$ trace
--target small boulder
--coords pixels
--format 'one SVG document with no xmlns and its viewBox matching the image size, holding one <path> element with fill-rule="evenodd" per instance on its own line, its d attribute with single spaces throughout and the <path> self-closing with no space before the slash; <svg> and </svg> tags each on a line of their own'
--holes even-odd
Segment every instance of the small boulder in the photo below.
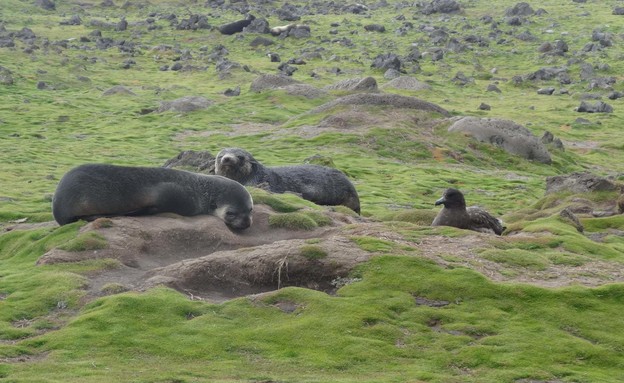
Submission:
<svg viewBox="0 0 624 383">
<path fill-rule="evenodd" d="M 157 111 L 158 112 L 172 111 L 179 112 L 189 112 L 197 110 L 204 109 L 213 104 L 214 102 L 200 96 L 187 96 L 171 101 L 162 101 Z"/>
<path fill-rule="evenodd" d="M 499 119 L 468 117 L 464 117 L 456 121 L 448 130 L 450 132 L 460 132 L 471 136 L 481 142 L 485 142 L 500 147 L 511 154 L 518 155 L 524 158 L 547 164 L 552 162 L 550 155 L 544 145 L 526 128 L 512 121 Z"/>
<path fill-rule="evenodd" d="M 546 194 L 565 191 L 576 193 L 584 193 L 600 191 L 613 191 L 617 189 L 617 186 L 611 181 L 605 178 L 586 172 L 577 172 L 567 175 L 546 177 Z"/>
</svg>

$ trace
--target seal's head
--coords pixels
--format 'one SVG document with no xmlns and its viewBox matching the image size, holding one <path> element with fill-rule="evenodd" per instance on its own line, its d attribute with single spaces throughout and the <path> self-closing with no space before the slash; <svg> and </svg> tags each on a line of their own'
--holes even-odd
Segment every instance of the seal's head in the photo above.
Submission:
<svg viewBox="0 0 624 383">
<path fill-rule="evenodd" d="M 452 188 L 448 188 L 444 193 L 442 197 L 435 202 L 436 206 L 440 205 L 444 205 L 444 207 L 449 208 L 465 208 L 466 206 L 465 200 L 463 194 L 459 190 Z"/>
<path fill-rule="evenodd" d="M 249 152 L 239 148 L 226 148 L 218 152 L 215 163 L 215 174 L 227 177 L 236 181 L 243 183 L 254 174 L 256 168 L 258 163 Z"/>
<path fill-rule="evenodd" d="M 218 177 L 223 182 L 228 184 L 228 189 L 220 196 L 220 202 L 214 208 L 214 215 L 222 219 L 229 228 L 233 230 L 243 230 L 249 228 L 252 223 L 253 201 L 251 196 L 244 186 L 235 181 L 223 177 L 211 176 L 212 177 Z"/>
</svg>

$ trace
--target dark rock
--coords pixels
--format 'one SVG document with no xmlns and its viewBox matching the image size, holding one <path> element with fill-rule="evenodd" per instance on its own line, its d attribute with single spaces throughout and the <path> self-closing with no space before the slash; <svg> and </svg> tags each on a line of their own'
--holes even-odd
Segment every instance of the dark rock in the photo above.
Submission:
<svg viewBox="0 0 624 383">
<path fill-rule="evenodd" d="M 380 54 L 372 61 L 371 68 L 381 69 L 385 70 L 392 69 L 399 71 L 401 70 L 402 63 L 397 55 L 392 53 L 385 54 Z"/>
<path fill-rule="evenodd" d="M 624 15 L 624 7 L 615 7 L 612 12 L 613 15 Z"/>
<path fill-rule="evenodd" d="M 14 80 L 12 74 L 12 72 L 8 69 L 1 66 L 0 67 L 0 85 L 12 85 L 14 84 Z"/>
<path fill-rule="evenodd" d="M 533 81 L 534 80 L 544 81 L 548 81 L 560 76 L 563 74 L 567 74 L 567 68 L 563 67 L 545 67 L 547 68 L 542 68 L 528 75 L 524 76 L 524 79 Z"/>
<path fill-rule="evenodd" d="M 279 19 L 285 21 L 295 21 L 300 20 L 301 16 L 301 11 L 300 11 L 293 5 L 286 3 L 281 8 L 276 11 L 276 13 Z"/>
<path fill-rule="evenodd" d="M 550 132 L 549 131 L 545 131 L 541 139 L 541 142 L 545 144 L 552 143 L 554 139 L 554 135 Z"/>
<path fill-rule="evenodd" d="M 592 78 L 589 83 L 588 87 L 589 91 L 597 88 L 602 89 L 611 89 L 612 87 L 616 82 L 617 81 L 615 77 L 604 77 L 602 78 Z"/>
<path fill-rule="evenodd" d="M 208 23 L 207 16 L 194 14 L 187 19 L 181 20 L 176 26 L 176 30 L 191 30 L 206 29 L 210 29 L 211 25 Z"/>
<path fill-rule="evenodd" d="M 485 103 L 481 103 L 478 108 L 479 110 L 483 110 L 487 111 L 491 110 L 491 106 Z"/>
<path fill-rule="evenodd" d="M 474 83 L 474 78 L 469 77 L 465 76 L 463 72 L 459 71 L 461 72 L 457 72 L 455 76 L 450 81 L 458 85 L 463 86 Z"/>
<path fill-rule="evenodd" d="M 270 52 L 267 55 L 269 58 L 271 62 L 281 62 L 281 58 L 280 58 L 279 54 Z"/>
<path fill-rule="evenodd" d="M 124 19 L 126 18 L 122 18 L 116 26 L 115 29 L 117 31 L 123 31 L 127 30 L 128 24 L 128 22 Z"/>
<path fill-rule="evenodd" d="M 30 28 L 25 27 L 15 34 L 15 37 L 23 41 L 27 41 L 36 39 L 36 35 L 35 34 Z"/>
<path fill-rule="evenodd" d="M 266 19 L 262 18 L 256 18 L 250 22 L 243 30 L 243 32 L 248 33 L 259 33 L 266 34 L 270 33 L 269 23 Z"/>
<path fill-rule="evenodd" d="M 527 31 L 522 32 L 514 37 L 522 41 L 534 41 L 538 39 L 533 35 L 532 35 L 530 31 L 527 30 Z"/>
<path fill-rule="evenodd" d="M 305 25 L 297 25 L 291 29 L 290 30 L 287 35 L 290 37 L 299 38 L 309 38 L 311 35 L 311 31 L 309 26 Z"/>
<path fill-rule="evenodd" d="M 502 91 L 496 86 L 498 85 L 493 84 L 489 84 L 486 90 L 486 91 L 491 92 L 502 93 Z"/>
<path fill-rule="evenodd" d="M 624 97 L 624 93 L 617 91 L 611 91 L 607 96 L 609 99 L 614 100 Z"/>
<path fill-rule="evenodd" d="M 617 190 L 617 186 L 611 181 L 605 178 L 586 172 L 577 172 L 567 175 L 546 177 L 546 194 L 561 192 L 584 193 L 602 191 L 613 191 Z"/>
<path fill-rule="evenodd" d="M 537 90 L 537 94 L 544 95 L 551 95 L 554 93 L 555 89 L 554 87 L 548 87 L 546 88 L 541 88 Z"/>
<path fill-rule="evenodd" d="M 298 68 L 290 65 L 287 63 L 283 63 L 278 66 L 278 70 L 283 74 L 287 76 L 291 76 L 295 73 L 294 72 L 298 70 Z"/>
<path fill-rule="evenodd" d="M 565 151 L 564 145 L 560 138 L 554 138 L 553 142 L 552 143 L 553 147 L 558 150 Z"/>
<path fill-rule="evenodd" d="M 273 45 L 274 43 L 274 41 L 268 38 L 263 37 L 259 36 L 250 42 L 250 46 L 255 47 L 262 46 L 266 46 Z"/>
<path fill-rule="evenodd" d="M 384 78 L 390 80 L 397 78 L 401 76 L 401 72 L 398 71 L 398 70 L 391 68 L 392 69 L 388 69 L 384 74 Z"/>
<path fill-rule="evenodd" d="M 599 101 L 592 105 L 584 101 L 582 101 L 580 106 L 576 110 L 577 112 L 594 113 L 613 113 L 613 108 L 609 105 L 601 101 Z"/>
<path fill-rule="evenodd" d="M 47 84 L 45 82 L 41 81 L 40 80 L 37 84 L 37 89 L 42 90 L 47 88 Z"/>
<path fill-rule="evenodd" d="M 435 13 L 443 13 L 447 14 L 452 13 L 459 13 L 461 10 L 461 6 L 457 1 L 453 0 L 432 0 L 429 4 L 425 5 L 421 11 L 423 14 L 428 15 Z"/>
<path fill-rule="evenodd" d="M 240 96 L 240 86 L 235 87 L 237 88 L 231 89 L 229 88 L 224 91 L 226 92 L 223 92 L 224 95 L 230 97 Z"/>
<path fill-rule="evenodd" d="M 516 16 L 511 16 L 513 17 L 509 17 L 505 18 L 505 21 L 508 25 L 513 26 L 518 26 L 522 25 L 522 20 L 520 17 Z"/>
<path fill-rule="evenodd" d="M 534 11 L 528 3 L 524 2 L 520 2 L 505 11 L 505 16 L 511 17 L 512 16 L 530 16 L 534 14 L 535 13 Z"/>
<path fill-rule="evenodd" d="M 183 67 L 183 66 L 180 62 L 176 62 L 175 64 L 171 66 L 170 70 L 175 71 L 180 71 Z"/>
<path fill-rule="evenodd" d="M 366 31 L 373 32 L 385 32 L 386 30 L 384 26 L 379 24 L 368 24 L 370 25 L 365 25 L 364 28 Z"/>
<path fill-rule="evenodd" d="M 341 10 L 344 12 L 356 14 L 361 14 L 365 13 L 369 10 L 367 6 L 362 4 L 349 4 L 351 5 L 347 5 L 343 6 Z"/>
<path fill-rule="evenodd" d="M 53 1 L 49 0 L 37 0 L 34 4 L 46 10 L 51 11 L 55 10 L 55 4 Z"/>
<path fill-rule="evenodd" d="M 82 22 L 81 18 L 77 15 L 73 15 L 69 20 L 63 21 L 60 22 L 60 25 L 81 25 L 82 23 Z"/>
</svg>

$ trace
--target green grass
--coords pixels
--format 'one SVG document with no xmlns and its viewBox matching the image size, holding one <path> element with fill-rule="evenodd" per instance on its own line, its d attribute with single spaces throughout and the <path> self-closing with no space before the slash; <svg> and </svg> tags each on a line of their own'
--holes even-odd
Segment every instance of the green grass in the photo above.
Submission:
<svg viewBox="0 0 624 383">
<path fill-rule="evenodd" d="M 0 22 L 10 34 L 28 26 L 38 36 L 32 54 L 18 38 L 15 48 L 0 48 L 1 65 L 12 72 L 13 85 L 0 85 L 0 297 L 0 380 L 11 382 L 405 382 L 515 382 L 520 381 L 623 382 L 624 325 L 620 315 L 624 294 L 622 282 L 595 288 L 575 287 L 549 289 L 521 284 L 495 284 L 466 266 L 444 269 L 418 257 L 420 241 L 427 237 L 460 239 L 474 233 L 453 228 L 428 226 L 438 210 L 433 204 L 447 187 L 461 188 L 469 205 L 478 204 L 506 221 L 510 235 L 485 241 L 477 256 L 499 264 L 509 275 L 561 267 L 581 267 L 593 261 L 623 263 L 622 215 L 600 218 L 579 214 L 586 236 L 558 218 L 560 210 L 588 202 L 597 206 L 612 206 L 620 193 L 544 194 L 546 177 L 585 170 L 622 180 L 622 109 L 619 101 L 606 100 L 607 89 L 592 90 L 615 108 L 612 114 L 582 114 L 574 112 L 590 82 L 579 78 L 582 61 L 594 66 L 595 77 L 617 77 L 614 90 L 623 91 L 620 78 L 624 70 L 621 17 L 610 14 L 619 1 L 575 3 L 550 0 L 530 6 L 548 11 L 517 28 L 504 23 L 504 12 L 519 1 L 459 1 L 464 11 L 458 15 L 421 15 L 418 7 L 391 0 L 388 7 L 371 8 L 369 16 L 318 12 L 297 22 L 311 25 L 311 39 L 275 38 L 271 47 L 249 48 L 253 35 L 223 36 L 215 30 L 177 31 L 162 16 L 174 13 L 181 19 L 207 13 L 213 26 L 241 18 L 239 11 L 208 8 L 203 2 L 154 0 L 103 7 L 100 0 L 57 2 L 55 11 L 47 11 L 26 0 L 3 0 L 0 5 Z M 401 241 L 364 233 L 349 237 L 360 247 L 377 255 L 347 277 L 361 280 L 341 288 L 335 297 L 303 288 L 287 288 L 255 300 L 243 298 L 217 305 L 190 300 L 173 290 L 158 288 L 141 293 L 125 292 L 116 283 L 102 286 L 98 300 L 86 294 L 91 274 L 121 267 L 117 261 L 107 260 L 37 266 L 37 259 L 55 247 L 71 251 L 97 250 L 107 246 L 102 236 L 78 233 L 81 224 L 8 230 L 25 217 L 27 225 L 52 220 L 51 201 L 57 182 L 70 168 L 88 161 L 157 167 L 183 150 L 208 150 L 214 154 L 228 146 L 243 147 L 268 166 L 299 164 L 317 154 L 350 177 L 360 194 L 363 217 L 383 221 L 383 228 L 403 237 Z M 565 152 L 550 149 L 554 162 L 548 166 L 509 155 L 500 149 L 447 131 L 449 123 L 425 112 L 378 107 L 360 107 L 362 115 L 345 119 L 343 129 L 310 131 L 322 122 L 358 108 L 339 106 L 318 114 L 308 112 L 342 94 L 338 92 L 316 99 L 289 95 L 281 90 L 251 93 L 248 86 L 260 73 L 276 73 L 277 64 L 266 59 L 267 51 L 278 51 L 284 61 L 321 48 L 319 58 L 307 59 L 292 78 L 319 88 L 347 78 L 373 76 L 381 86 L 387 82 L 382 71 L 369 68 L 374 56 L 391 51 L 404 56 L 415 43 L 422 53 L 433 46 L 422 24 L 442 28 L 463 44 L 468 33 L 485 37 L 497 31 L 481 17 L 490 15 L 501 31 L 485 45 L 472 44 L 463 53 L 446 52 L 443 60 L 433 62 L 428 55 L 404 70 L 433 88 L 423 91 L 387 90 L 438 104 L 453 114 L 508 119 L 524 125 L 539 138 L 546 129 L 565 142 Z M 270 216 L 270 226 L 308 230 L 332 224 L 324 209 L 291 194 L 274 195 L 260 189 L 249 188 L 256 204 L 268 204 L 276 213 Z M 187 113 L 140 113 L 189 94 L 202 96 L 214 102 L 208 109 Z M 554 66 L 567 66 L 573 82 L 563 85 L 556 80 L 512 84 L 511 77 Z M 221 79 L 209 54 L 220 43 L 227 47 L 229 60 L 249 66 Z M 100 29 L 104 37 L 135 44 L 135 52 L 97 48 L 90 32 Z M 581 52 L 595 29 L 613 34 L 614 45 L 597 52 Z M 564 39 L 571 49 L 566 56 L 543 55 L 536 50 L 541 43 Z M 302 256 L 317 260 L 327 255 L 317 238 L 300 247 Z M 91 25 L 92 20 L 115 24 L 123 14 L 131 24 L 127 32 Z M 569 95 L 539 96 L 536 90 L 548 86 L 569 89 Z M 415 304 L 415 297 L 452 302 L 441 309 Z M 203 69 L 192 71 L 159 71 L 177 61 Z M 460 71 L 476 80 L 462 88 L 449 81 Z M 137 95 L 103 96 L 103 92 L 120 84 Z M 250 11 L 274 25 L 284 24 L 271 11 Z M 286 300 L 300 307 L 288 314 L 271 305 Z M 386 33 L 365 32 L 363 26 L 372 22 L 386 25 Z M 84 22 L 79 26 L 59 25 L 76 13 Z M 288 3 L 313 7 L 314 3 L 278 1 L 270 3 L 271 10 Z M 241 86 L 240 97 L 224 97 L 224 89 Z M 514 37 L 527 29 L 537 40 L 523 42 Z M 404 35 L 395 33 L 406 21 L 415 26 Z M 152 13 L 157 30 L 149 31 L 145 21 Z M 446 262 L 463 262 L 457 254 L 444 254 Z M 130 69 L 120 69 L 127 58 L 137 62 Z M 476 109 L 481 101 L 492 106 L 491 112 Z M 484 91 L 495 82 L 502 93 Z M 332 209 L 353 216 L 352 211 L 340 206 Z M 588 125 L 576 122 L 578 116 L 589 120 Z M 41 80 L 50 87 L 36 89 Z"/>
</svg>

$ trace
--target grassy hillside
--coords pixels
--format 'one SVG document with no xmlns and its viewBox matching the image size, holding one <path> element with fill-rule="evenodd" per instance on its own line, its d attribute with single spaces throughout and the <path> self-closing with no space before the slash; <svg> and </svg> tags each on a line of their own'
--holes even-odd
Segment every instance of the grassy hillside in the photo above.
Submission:
<svg viewBox="0 0 624 383">
<path fill-rule="evenodd" d="M 219 1 L 57 1 L 50 11 L 30 0 L 0 1 L 0 272 L 0 381 L 24 382 L 623 382 L 624 322 L 619 314 L 623 302 L 624 222 L 621 214 L 603 217 L 591 212 L 612 209 L 621 192 L 544 195 L 546 177 L 584 170 L 624 182 L 623 99 L 608 99 L 609 92 L 622 92 L 624 17 L 611 14 L 621 1 L 545 1 L 529 4 L 538 14 L 521 17 L 515 26 L 505 14 L 517 1 L 460 0 L 461 12 L 422 14 L 427 2 L 363 1 L 369 10 L 358 15 L 330 2 L 284 1 L 251 2 Z M 44 253 L 58 247 L 95 251 L 107 245 L 98 237 L 79 237 L 83 222 L 60 227 L 51 224 L 50 199 L 61 176 L 75 165 L 91 162 L 157 167 L 184 150 L 207 150 L 215 154 L 223 147 L 243 147 L 266 165 L 299 164 L 314 154 L 326 156 L 354 182 L 361 198 L 362 215 L 397 235 L 392 237 L 366 233 L 351 236 L 354 243 L 376 256 L 352 272 L 352 281 L 334 295 L 292 286 L 269 294 L 219 303 L 191 300 L 189 296 L 164 287 L 94 298 L 86 292 L 91 277 L 104 270 L 120 267 L 117 261 L 106 259 L 51 265 L 35 265 Z M 316 98 L 290 95 L 286 90 L 250 91 L 251 82 L 262 74 L 277 74 L 279 63 L 271 62 L 266 53 L 278 53 L 282 60 L 305 58 L 291 78 L 319 89 L 346 79 L 372 76 L 381 87 L 391 81 L 370 64 L 380 54 L 408 55 L 415 48 L 423 55 L 403 65 L 403 73 L 431 86 L 418 91 L 383 88 L 384 92 L 416 97 L 441 106 L 453 117 L 470 116 L 510 119 L 526 127 L 539 138 L 547 130 L 563 141 L 563 152 L 548 144 L 553 164 L 533 162 L 447 130 L 452 121 L 436 113 L 379 106 L 337 106 L 318 112 L 313 109 L 349 92 L 331 90 Z M 448 186 L 464 190 L 469 205 L 478 204 L 506 220 L 510 236 L 476 238 L 464 230 L 428 227 L 437 209 L 432 204 Z M 274 26 L 288 24 L 274 12 L 287 3 L 295 6 L 312 34 L 307 39 L 251 33 L 223 35 L 214 27 L 242 18 L 241 8 Z M 205 109 L 189 112 L 155 111 L 162 103 L 187 96 L 202 96 L 213 103 Z M 579 216 L 586 231 L 580 233 L 558 212 L 583 203 L 594 209 Z M 566 68 L 571 81 L 525 79 L 540 68 Z M 598 99 L 613 106 L 613 113 L 580 114 L 574 110 L 584 100 L 594 104 Z M 192 15 L 202 15 L 213 28 L 181 31 L 174 26 Z M 561 55 L 539 52 L 541 45 L 564 40 L 569 49 Z M 216 67 L 223 58 L 238 64 L 225 73 Z M 251 42 L 261 35 L 274 45 L 251 47 Z M 292 203 L 294 196 L 278 196 L 271 204 Z M 385 32 L 366 31 L 368 24 L 383 24 Z M 226 97 L 224 91 L 240 86 L 240 96 Z M 123 86 L 129 93 L 106 94 L 114 86 Z M 537 89 L 554 86 L 553 95 L 539 95 Z M 462 86 L 453 80 L 461 73 L 470 80 Z M 442 60 L 432 60 L 437 48 L 445 51 Z M 124 18 L 129 23 L 125 31 L 115 27 Z M 80 25 L 66 25 L 76 15 Z M 170 70 L 177 62 L 187 69 Z M 501 92 L 486 91 L 494 84 Z M 281 310 L 283 302 L 295 310 Z"/>
</svg>

